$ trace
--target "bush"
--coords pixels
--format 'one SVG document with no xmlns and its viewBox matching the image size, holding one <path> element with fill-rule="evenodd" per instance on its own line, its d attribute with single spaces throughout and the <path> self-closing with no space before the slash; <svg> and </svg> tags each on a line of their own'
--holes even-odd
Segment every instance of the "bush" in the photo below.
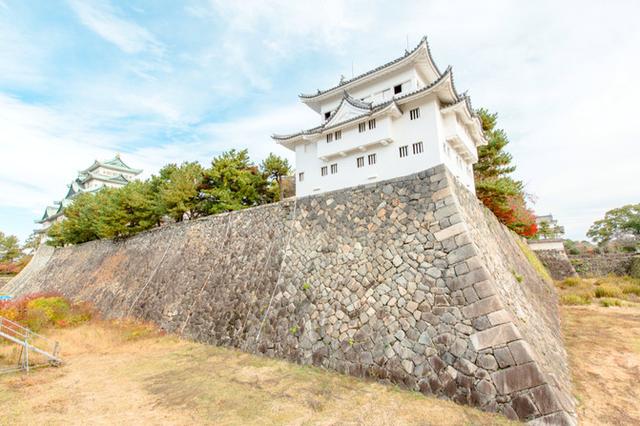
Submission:
<svg viewBox="0 0 640 426">
<path fill-rule="evenodd" d="M 36 332 L 48 327 L 64 327 L 77 325 L 90 320 L 93 316 L 93 310 L 89 304 L 85 303 L 74 303 L 62 296 L 56 293 L 33 293 L 11 301 L 0 302 L 0 315 L 18 323 Z"/>
<path fill-rule="evenodd" d="M 640 285 L 638 284 L 627 284 L 622 286 L 622 293 L 625 294 L 633 294 L 640 297 Z"/>
<path fill-rule="evenodd" d="M 561 295 L 561 304 L 566 305 L 586 305 L 590 304 L 591 300 L 590 296 L 586 295 L 569 294 Z"/>
<path fill-rule="evenodd" d="M 601 299 L 600 302 L 601 306 L 606 307 L 618 306 L 622 306 L 622 304 L 618 299 L 606 298 L 605 299 Z"/>
<path fill-rule="evenodd" d="M 578 277 L 569 277 L 560 282 L 560 286 L 563 288 L 568 287 L 574 287 L 580 284 L 582 280 Z"/>
<path fill-rule="evenodd" d="M 640 279 L 640 256 L 635 256 L 631 261 L 631 263 L 629 273 L 630 276 L 637 279 Z"/>
<path fill-rule="evenodd" d="M 599 285 L 596 283 L 597 286 L 595 290 L 595 297 L 599 298 L 610 297 L 620 297 L 622 294 L 622 289 L 614 285 L 607 284 L 603 284 Z"/>
</svg>

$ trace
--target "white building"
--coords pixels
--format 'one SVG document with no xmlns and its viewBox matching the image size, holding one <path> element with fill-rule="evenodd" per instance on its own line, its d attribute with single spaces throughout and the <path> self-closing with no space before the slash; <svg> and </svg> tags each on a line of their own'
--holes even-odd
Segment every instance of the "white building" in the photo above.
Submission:
<svg viewBox="0 0 640 426">
<path fill-rule="evenodd" d="M 470 189 L 475 190 L 472 166 L 478 160 L 477 147 L 486 143 L 482 130 L 481 122 L 472 109 L 467 94 L 457 94 L 450 67 L 442 73 L 432 60 L 426 38 L 423 38 L 416 48 L 397 59 L 349 80 L 343 80 L 335 87 L 312 94 L 300 96 L 301 101 L 320 114 L 321 122 L 319 126 L 293 134 L 272 136 L 278 143 L 296 153 L 296 196 L 303 196 L 412 174 L 444 163 L 457 178 Z"/>
<path fill-rule="evenodd" d="M 105 187 L 114 188 L 122 187 L 141 173 L 142 169 L 134 169 L 125 164 L 121 159 L 118 153 L 114 158 L 103 162 L 97 160 L 88 168 L 79 172 L 77 177 L 68 185 L 68 189 L 65 196 L 62 200 L 54 202 L 52 206 L 47 206 L 41 219 L 35 223 L 41 224 L 41 228 L 35 231 L 44 234 L 53 223 L 63 220 L 64 216 L 64 208 L 68 206 L 76 195 L 83 192 L 96 192 Z"/>
</svg>

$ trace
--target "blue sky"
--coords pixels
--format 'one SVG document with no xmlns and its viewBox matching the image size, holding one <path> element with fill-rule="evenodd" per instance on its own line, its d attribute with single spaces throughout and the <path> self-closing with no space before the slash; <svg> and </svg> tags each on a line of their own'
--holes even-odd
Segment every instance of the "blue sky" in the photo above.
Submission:
<svg viewBox="0 0 640 426">
<path fill-rule="evenodd" d="M 270 140 L 271 133 L 285 133 L 316 125 L 318 118 L 296 98 L 299 93 L 336 85 L 341 75 L 358 74 L 398 56 L 427 34 L 435 60 L 442 69 L 451 64 L 459 91 L 469 90 L 474 105 L 499 112 L 499 125 L 507 131 L 519 176 L 536 199 L 535 210 L 542 214 L 551 212 L 566 226 L 570 238 L 583 238 L 588 226 L 610 208 L 640 201 L 640 140 L 636 114 L 640 88 L 640 30 L 635 20 L 640 14 L 640 4 L 634 1 L 600 2 L 424 1 L 416 2 L 352 1 L 348 2 L 254 1 L 56 1 L 0 0 L 0 230 L 26 239 L 46 204 L 62 197 L 76 171 L 120 151 L 124 160 L 149 175 L 166 163 L 197 159 L 206 165 L 213 156 L 228 148 L 247 148 L 256 161 L 271 151 L 294 158 Z"/>
</svg>

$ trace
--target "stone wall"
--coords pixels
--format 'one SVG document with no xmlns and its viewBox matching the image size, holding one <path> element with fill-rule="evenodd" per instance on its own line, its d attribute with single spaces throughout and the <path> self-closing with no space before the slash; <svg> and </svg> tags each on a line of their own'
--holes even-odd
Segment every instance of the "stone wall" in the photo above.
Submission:
<svg viewBox="0 0 640 426">
<path fill-rule="evenodd" d="M 629 275 L 631 266 L 632 259 L 640 256 L 636 254 L 617 254 L 571 255 L 569 257 L 571 263 L 578 274 L 582 277 L 590 277 L 605 276 L 610 274 L 619 275 Z"/>
<path fill-rule="evenodd" d="M 197 340 L 320 366 L 354 375 L 376 378 L 516 418 L 549 424 L 575 424 L 568 369 L 560 333 L 555 291 L 531 268 L 512 235 L 440 166 L 421 173 L 394 180 L 211 217 L 157 229 L 120 242 L 99 241 L 56 250 L 37 272 L 15 278 L 5 290 L 19 295 L 38 290 L 57 290 L 76 298 L 93 301 L 101 312 L 110 317 L 134 316 L 154 321 L 165 329 Z"/>
<path fill-rule="evenodd" d="M 571 262 L 563 247 L 561 250 L 535 250 L 535 253 L 550 273 L 553 279 L 558 280 L 562 280 L 569 277 L 577 276 L 576 270 Z"/>
</svg>

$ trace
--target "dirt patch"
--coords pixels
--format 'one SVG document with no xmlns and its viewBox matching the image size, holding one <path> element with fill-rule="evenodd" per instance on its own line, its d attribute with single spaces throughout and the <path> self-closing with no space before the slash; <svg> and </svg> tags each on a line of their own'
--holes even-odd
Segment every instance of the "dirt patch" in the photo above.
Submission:
<svg viewBox="0 0 640 426">
<path fill-rule="evenodd" d="M 574 380 L 576 395 L 579 401 L 578 412 L 581 423 L 585 425 L 622 424 L 640 424 L 640 386 L 637 381 L 640 376 L 640 309 L 635 307 L 611 307 L 607 308 L 594 306 L 574 307 L 562 306 L 563 328 Z"/>
</svg>

